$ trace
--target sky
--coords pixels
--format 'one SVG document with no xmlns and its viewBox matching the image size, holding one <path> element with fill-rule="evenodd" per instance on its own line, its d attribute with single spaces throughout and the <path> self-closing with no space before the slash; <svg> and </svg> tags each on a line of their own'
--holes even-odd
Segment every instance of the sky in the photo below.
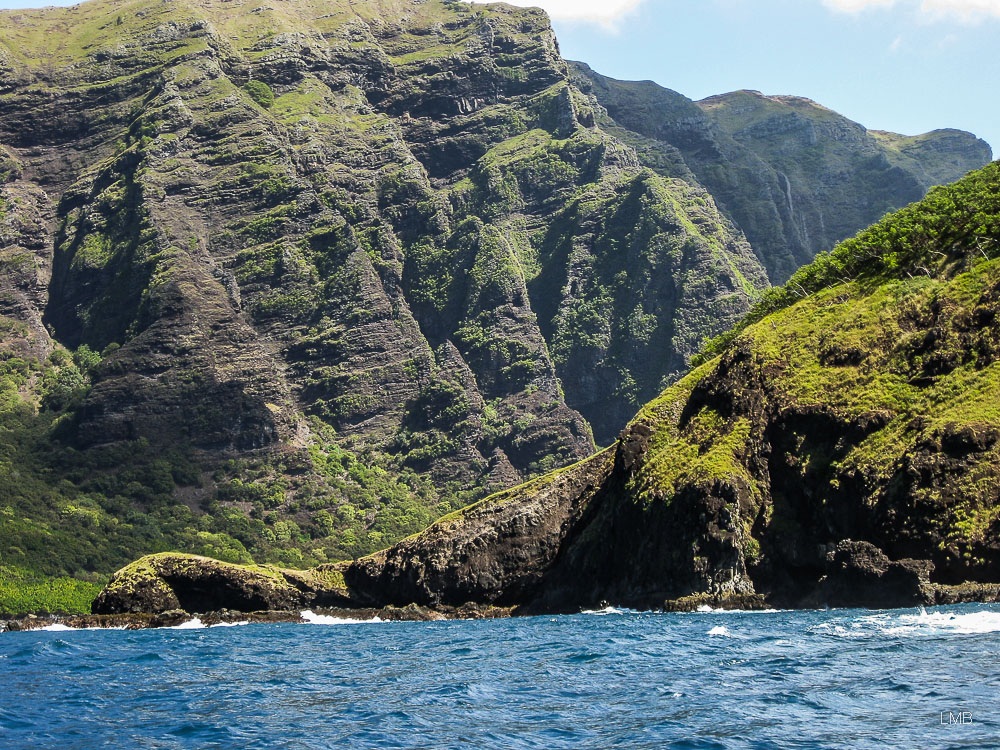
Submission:
<svg viewBox="0 0 1000 750">
<path fill-rule="evenodd" d="M 810 98 L 868 127 L 911 135 L 951 126 L 972 132 L 989 142 L 1000 159 L 1000 0 L 513 0 L 512 4 L 543 6 L 552 16 L 563 56 L 588 63 L 599 73 L 625 80 L 651 80 L 695 99 L 740 89 L 755 89 L 767 94 L 792 94 Z"/>
<path fill-rule="evenodd" d="M 551 14 L 564 57 L 585 62 L 602 74 L 626 80 L 651 80 L 695 99 L 740 89 L 755 89 L 767 94 L 793 94 L 810 98 L 868 127 L 912 135 L 949 126 L 973 132 L 988 141 L 1000 158 L 1000 0 L 509 0 L 513 4 L 542 6 Z M 62 0 L 0 0 L 0 8 L 73 3 Z"/>
</svg>

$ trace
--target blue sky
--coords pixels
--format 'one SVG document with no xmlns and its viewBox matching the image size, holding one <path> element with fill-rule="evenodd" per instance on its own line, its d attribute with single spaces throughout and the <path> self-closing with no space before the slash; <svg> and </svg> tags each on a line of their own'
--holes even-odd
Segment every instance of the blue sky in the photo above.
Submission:
<svg viewBox="0 0 1000 750">
<path fill-rule="evenodd" d="M 512 0 L 517 5 L 540 5 L 551 12 L 564 56 L 590 63 L 598 72 L 621 79 L 649 79 L 696 99 L 745 87 L 769 94 L 796 94 L 813 99 L 873 129 L 891 130 L 911 135 L 946 126 L 968 130 L 988 141 L 1000 157 L 1000 0 Z M 30 0 L 0 0 L 0 8 L 73 3 Z"/>
<path fill-rule="evenodd" d="M 650 79 L 695 99 L 739 89 L 756 89 L 768 94 L 793 94 L 809 97 L 869 127 L 912 135 L 947 126 L 968 130 L 988 141 L 1000 158 L 1000 0 L 514 0 L 517 5 L 541 5 L 551 12 L 564 57 L 588 62 L 598 72 L 621 79 Z"/>
</svg>

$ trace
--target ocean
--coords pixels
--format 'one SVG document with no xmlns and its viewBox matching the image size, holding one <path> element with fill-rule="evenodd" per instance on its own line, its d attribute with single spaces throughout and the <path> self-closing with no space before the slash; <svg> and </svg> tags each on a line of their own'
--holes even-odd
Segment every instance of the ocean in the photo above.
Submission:
<svg viewBox="0 0 1000 750">
<path fill-rule="evenodd" d="M 54 629 L 0 634 L 0 747 L 20 750 L 268 748 L 520 748 L 851 749 L 1000 748 L 1000 606 L 980 604 L 922 610 L 865 611 L 861 610 L 661 613 L 608 610 L 583 614 L 488 621 L 406 622 L 349 622 L 310 614 L 311 624 L 251 625 L 203 628 L 197 620 L 175 629 L 136 631 Z"/>
</svg>

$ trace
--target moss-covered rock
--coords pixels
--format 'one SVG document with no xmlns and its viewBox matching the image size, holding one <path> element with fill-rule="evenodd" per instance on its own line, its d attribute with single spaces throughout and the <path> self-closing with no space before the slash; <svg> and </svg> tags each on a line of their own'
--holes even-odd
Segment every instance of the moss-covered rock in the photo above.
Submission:
<svg viewBox="0 0 1000 750">
<path fill-rule="evenodd" d="M 131 613 L 159 614 L 175 610 L 197 613 L 231 610 L 237 612 L 284 611 L 303 610 L 313 606 L 332 606 L 346 601 L 343 576 L 338 569 L 327 568 L 310 571 L 292 571 L 266 566 L 228 564 L 198 556 L 163 553 L 145 557 L 117 572 L 94 602 L 92 610 L 96 615 Z"/>
</svg>

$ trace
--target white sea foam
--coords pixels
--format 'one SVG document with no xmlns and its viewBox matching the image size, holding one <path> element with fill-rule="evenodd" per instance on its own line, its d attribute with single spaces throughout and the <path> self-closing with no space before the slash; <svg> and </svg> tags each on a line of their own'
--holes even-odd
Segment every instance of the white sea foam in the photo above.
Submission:
<svg viewBox="0 0 1000 750">
<path fill-rule="evenodd" d="M 818 624 L 809 628 L 810 632 L 819 633 L 853 639 L 869 638 L 875 635 L 889 635 L 898 637 L 939 635 L 943 634 L 972 635 L 1000 632 L 1000 611 L 985 611 L 961 613 L 946 611 L 927 611 L 922 607 L 919 614 L 897 614 L 885 612 L 861 616 L 848 621 Z"/>
<path fill-rule="evenodd" d="M 209 626 L 213 628 L 228 627 L 235 627 L 247 625 L 251 623 L 248 621 L 239 621 L 237 622 L 222 622 Z"/>
<path fill-rule="evenodd" d="M 62 623 L 55 623 L 44 627 L 36 629 L 37 631 L 52 632 L 72 632 L 95 631 L 101 631 L 126 630 L 127 628 L 121 626 L 115 627 L 91 627 L 77 628 L 71 627 Z"/>
<path fill-rule="evenodd" d="M 708 631 L 708 635 L 712 636 L 735 637 L 725 626 L 717 626 Z"/>
<path fill-rule="evenodd" d="M 301 611 L 301 616 L 307 623 L 317 625 L 352 625 L 361 624 L 380 623 L 385 622 L 377 616 L 369 620 L 361 620 L 346 618 L 341 618 L 317 614 L 310 610 Z"/>
<path fill-rule="evenodd" d="M 714 608 L 709 605 L 699 605 L 695 612 L 699 613 L 722 614 L 773 614 L 782 612 L 786 612 L 789 610 L 769 609 L 738 609 Z"/>
<path fill-rule="evenodd" d="M 610 606 L 609 606 L 599 610 L 585 610 L 581 612 L 581 614 L 588 615 L 604 616 L 608 615 L 623 614 L 629 613 L 629 610 L 620 609 Z"/>
<path fill-rule="evenodd" d="M 185 622 L 178 625 L 169 627 L 164 629 L 185 630 L 193 630 L 206 628 L 206 625 L 202 622 L 200 618 L 193 618 L 193 619 Z"/>
<path fill-rule="evenodd" d="M 984 611 L 965 613 L 954 613 L 937 611 L 931 612 L 922 609 L 919 615 L 901 615 L 896 624 L 886 629 L 887 633 L 900 635 L 942 632 L 961 634 L 980 634 L 1000 632 L 1000 611 Z"/>
</svg>

